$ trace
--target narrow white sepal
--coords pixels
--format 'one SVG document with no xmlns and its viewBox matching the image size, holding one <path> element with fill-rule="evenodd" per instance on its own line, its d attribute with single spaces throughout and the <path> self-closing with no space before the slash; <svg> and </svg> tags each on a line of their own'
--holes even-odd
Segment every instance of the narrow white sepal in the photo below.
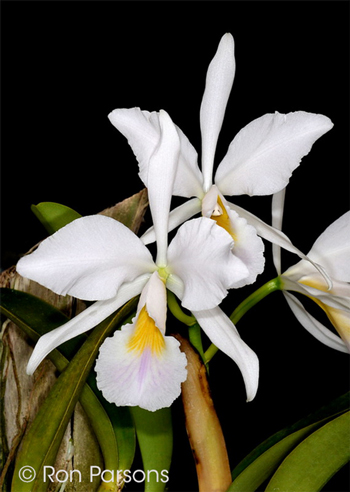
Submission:
<svg viewBox="0 0 350 492">
<path fill-rule="evenodd" d="M 336 350 L 346 353 L 350 353 L 350 347 L 348 348 L 340 337 L 336 335 L 324 326 L 309 313 L 306 310 L 300 301 L 293 295 L 287 292 L 283 292 L 290 308 L 293 312 L 297 319 L 304 328 L 318 340 L 327 346 Z"/>
<path fill-rule="evenodd" d="M 243 377 L 246 389 L 247 397 L 247 401 L 253 400 L 256 394 L 258 388 L 259 374 L 259 361 L 256 355 L 241 338 L 237 330 L 231 321 L 219 307 L 214 308 L 216 309 L 201 311 L 192 311 L 201 327 L 213 344 L 228 356 L 238 365 Z"/>
<path fill-rule="evenodd" d="M 154 225 L 157 245 L 157 258 L 156 262 L 158 266 L 165 266 L 167 262 L 166 254 L 167 250 L 168 234 L 168 220 L 175 176 L 177 169 L 180 147 L 180 143 L 177 131 L 168 114 L 164 111 L 160 111 L 159 115 L 159 119 L 161 131 L 160 140 L 158 145 L 151 157 L 148 168 L 148 195 L 150 204 L 150 208 Z"/>
<path fill-rule="evenodd" d="M 89 330 L 94 327 L 110 315 L 133 297 L 139 294 L 148 280 L 149 275 L 145 275 L 128 284 L 124 284 L 119 290 L 117 297 L 107 300 L 97 302 L 63 325 L 42 336 L 37 343 L 31 356 L 26 369 L 28 375 L 32 375 L 43 359 L 53 350 L 63 343 Z"/>
<path fill-rule="evenodd" d="M 230 33 L 226 33 L 221 39 L 217 51 L 208 68 L 205 89 L 200 110 L 200 123 L 202 139 L 202 170 L 204 181 L 204 191 L 207 192 L 212 182 L 212 177 L 214 158 L 218 137 L 221 129 L 228 100 L 233 83 L 235 72 L 234 43 L 233 37 Z"/>
</svg>

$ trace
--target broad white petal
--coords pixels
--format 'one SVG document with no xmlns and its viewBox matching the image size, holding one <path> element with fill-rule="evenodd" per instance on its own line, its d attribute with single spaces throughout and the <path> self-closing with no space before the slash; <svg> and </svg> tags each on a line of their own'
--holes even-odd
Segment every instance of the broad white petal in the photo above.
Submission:
<svg viewBox="0 0 350 492">
<path fill-rule="evenodd" d="M 234 245 L 231 252 L 242 261 L 247 268 L 249 273 L 247 277 L 236 282 L 231 286 L 234 288 L 239 288 L 245 285 L 253 283 L 256 279 L 257 275 L 263 272 L 265 262 L 264 255 L 264 245 L 257 233 L 254 227 L 248 224 L 246 219 L 239 216 L 234 210 L 230 209 L 230 205 L 219 191 L 215 184 L 213 185 L 205 196 L 202 201 L 202 213 L 204 217 L 209 217 L 230 234 L 234 241 Z"/>
<path fill-rule="evenodd" d="M 145 275 L 128 284 L 124 284 L 119 290 L 118 295 L 114 298 L 103 301 L 98 301 L 75 317 L 63 325 L 42 336 L 37 343 L 32 354 L 27 366 L 27 374 L 31 375 L 46 356 L 54 349 L 63 343 L 89 330 L 94 327 L 106 318 L 132 298 L 138 295 L 148 280 L 149 275 Z"/>
<path fill-rule="evenodd" d="M 201 202 L 199 198 L 192 198 L 170 212 L 168 219 L 168 230 L 169 232 L 173 230 L 180 225 L 200 212 L 201 208 Z M 153 243 L 156 239 L 154 228 L 152 225 L 140 238 L 144 244 L 148 244 Z"/>
<path fill-rule="evenodd" d="M 184 292 L 182 300 L 183 306 L 191 310 L 210 309 L 218 305 L 227 294 L 227 290 L 238 281 L 248 276 L 249 272 L 243 262 L 233 255 L 231 251 L 233 244 L 232 238 L 223 228 L 218 226 L 213 220 L 203 217 L 186 222 L 181 226 L 168 248 L 168 264 L 167 268 L 172 275 L 180 278 L 184 285 Z M 171 291 L 171 277 L 166 283 Z"/>
<path fill-rule="evenodd" d="M 278 230 L 282 230 L 283 214 L 284 210 L 284 206 L 286 187 L 279 192 L 273 195 L 272 200 L 272 226 Z M 272 246 L 273 258 L 273 262 L 275 266 L 277 273 L 281 275 L 281 249 L 279 245 L 273 243 Z"/>
<path fill-rule="evenodd" d="M 230 145 L 227 153 L 216 172 L 215 182 L 223 195 L 238 195 L 242 194 L 255 195 L 268 195 L 278 192 L 286 186 L 293 171 L 299 164 L 303 156 L 308 154 L 314 142 L 325 133 L 331 129 L 333 125 L 329 118 L 319 114 L 315 114 L 299 111 L 285 115 L 277 113 L 267 114 L 251 122 L 238 133 Z"/>
<path fill-rule="evenodd" d="M 347 348 L 343 340 L 328 329 L 318 321 L 309 313 L 306 310 L 299 300 L 287 292 L 284 292 L 285 297 L 291 309 L 296 317 L 303 327 L 317 339 L 324 344 L 336 350 L 347 353 L 350 352 L 350 348 Z"/>
<path fill-rule="evenodd" d="M 159 116 L 157 112 L 153 112 L 143 111 L 139 108 L 134 108 L 126 109 L 116 109 L 107 116 L 111 122 L 126 138 L 136 157 L 139 164 L 139 176 L 147 188 L 148 185 L 148 168 L 149 160 L 159 142 L 160 134 Z"/>
<path fill-rule="evenodd" d="M 217 307 L 211 310 L 195 311 L 193 313 L 201 327 L 213 344 L 232 359 L 238 366 L 242 374 L 246 388 L 247 397 L 247 401 L 251 401 L 255 396 L 257 391 L 259 378 L 259 362 L 256 355 L 241 338 L 237 330 L 231 321 L 219 307 Z"/>
<path fill-rule="evenodd" d="M 221 128 L 228 100 L 233 83 L 235 72 L 234 41 L 231 34 L 227 33 L 221 39 L 217 51 L 208 68 L 205 89 L 200 110 L 200 122 L 202 138 L 202 169 L 204 180 L 204 190 L 208 191 L 212 183 L 212 175 L 215 152 L 218 138 Z"/>
<path fill-rule="evenodd" d="M 157 249 L 157 266 L 166 266 L 166 257 L 168 238 L 168 221 L 174 181 L 177 168 L 178 160 L 180 149 L 180 143 L 177 131 L 173 123 L 168 115 L 165 111 L 161 111 L 159 115 L 159 119 L 161 130 L 161 135 L 159 143 L 155 151 L 151 156 L 148 168 L 148 194 L 151 212 L 156 235 Z"/>
<path fill-rule="evenodd" d="M 313 245 L 308 255 L 313 261 L 322 265 L 333 278 L 340 280 L 350 282 L 350 211 L 348 211 L 329 226 L 318 238 Z"/>
<path fill-rule="evenodd" d="M 161 337 L 161 349 L 152 351 L 152 342 L 140 352 L 135 341 L 135 334 L 138 318 L 136 317 L 131 324 L 124 326 L 121 331 L 116 331 L 112 338 L 107 338 L 101 347 L 95 368 L 97 375 L 97 384 L 106 400 L 119 406 L 138 406 L 150 411 L 155 411 L 164 407 L 169 407 L 180 394 L 181 390 L 181 383 L 188 377 L 186 368 L 187 362 L 185 355 L 180 351 L 179 342 L 171 336 L 165 336 L 159 331 L 154 336 Z"/>
<path fill-rule="evenodd" d="M 17 265 L 17 270 L 19 274 L 41 284 L 58 294 L 63 295 L 69 294 L 80 299 L 93 300 L 102 300 L 114 297 L 122 283 L 131 281 L 142 274 L 154 271 L 156 267 L 149 251 L 135 234 L 122 224 L 112 218 L 100 215 L 95 215 L 77 219 L 44 240 L 34 252 L 22 258 Z"/>
</svg>

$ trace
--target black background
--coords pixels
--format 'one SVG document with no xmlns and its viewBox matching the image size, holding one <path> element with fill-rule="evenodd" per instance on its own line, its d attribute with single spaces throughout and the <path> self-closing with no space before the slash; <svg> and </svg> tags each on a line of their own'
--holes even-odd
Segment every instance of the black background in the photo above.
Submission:
<svg viewBox="0 0 350 492">
<path fill-rule="evenodd" d="M 30 211 L 30 204 L 45 201 L 56 201 L 72 207 L 84 215 L 96 213 L 142 189 L 135 159 L 125 139 L 109 122 L 106 115 L 115 108 L 138 106 L 149 111 L 165 109 L 200 152 L 199 110 L 207 67 L 223 34 L 230 31 L 235 37 L 237 72 L 218 145 L 217 162 L 223 157 L 232 138 L 246 124 L 265 113 L 277 111 L 284 113 L 300 110 L 325 114 L 334 121 L 334 128 L 319 140 L 294 173 L 287 191 L 284 229 L 296 246 L 307 253 L 320 233 L 349 208 L 349 43 L 349 2 L 83 2 L 6 2 L 2 3 L 2 120 L 1 215 L 2 270 L 14 264 L 19 256 L 44 237 L 46 233 Z M 253 448 L 269 435 L 290 424 L 347 390 L 349 381 L 348 356 L 325 347 L 302 328 L 293 316 L 280 293 L 274 293 L 243 318 L 238 327 L 243 338 L 258 354 L 261 366 L 259 391 L 254 401 L 247 405 L 241 375 L 233 362 L 220 353 L 212 360 L 210 382 L 217 411 L 223 427 L 233 467 Z M 174 404 L 175 445 L 169 490 L 196 490 L 196 482 L 193 462 L 185 433 L 180 400 Z M 276 274 L 271 263 L 271 246 L 266 244 L 266 269 L 255 285 L 233 292 L 223 304 L 229 315 L 239 301 Z M 270 222 L 270 197 L 237 197 L 236 202 Z M 348 468 L 342 470 L 324 489 L 330 491 L 349 491 Z M 292 255 L 283 254 L 284 269 L 297 260 Z M 327 323 L 320 311 L 316 309 L 317 317 Z M 176 329 L 170 316 L 169 324 Z"/>
</svg>

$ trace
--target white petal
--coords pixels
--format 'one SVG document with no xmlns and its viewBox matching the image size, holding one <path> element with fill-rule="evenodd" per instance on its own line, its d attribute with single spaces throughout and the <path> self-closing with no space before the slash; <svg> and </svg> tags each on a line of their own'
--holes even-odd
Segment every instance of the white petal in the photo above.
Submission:
<svg viewBox="0 0 350 492">
<path fill-rule="evenodd" d="M 231 321 L 219 307 L 215 309 L 197 312 L 193 312 L 198 322 L 213 344 L 232 359 L 238 366 L 242 374 L 245 383 L 247 396 L 247 401 L 251 401 L 255 396 L 258 388 L 259 372 L 259 362 L 256 355 L 241 338 L 237 330 Z"/>
<path fill-rule="evenodd" d="M 129 284 L 125 284 L 120 288 L 117 296 L 111 299 L 97 302 L 63 325 L 42 336 L 37 343 L 32 354 L 27 366 L 27 372 L 30 376 L 35 370 L 43 359 L 54 349 L 63 343 L 91 329 L 105 319 L 129 300 L 139 294 L 148 280 L 149 276 L 148 274 L 137 279 L 133 282 Z"/>
<path fill-rule="evenodd" d="M 117 109 L 111 112 L 108 117 L 112 124 L 125 136 L 137 159 L 139 164 L 140 177 L 144 184 L 148 187 L 148 168 L 149 160 L 159 141 L 160 133 L 159 116 L 157 112 L 153 112 L 143 111 L 139 108 L 132 108 L 128 109 Z"/>
<path fill-rule="evenodd" d="M 322 265 L 333 278 L 344 281 L 350 282 L 350 211 L 348 211 L 333 223 L 321 234 L 312 247 L 308 255 L 313 261 Z"/>
<path fill-rule="evenodd" d="M 180 351 L 179 343 L 175 338 L 161 335 L 164 340 L 164 345 L 160 353 L 154 353 L 150 348 L 146 348 L 140 353 L 135 350 L 131 350 L 130 346 L 135 330 L 137 319 L 134 319 L 132 324 L 124 326 L 121 331 L 116 331 L 113 337 L 105 340 L 100 349 L 99 357 L 96 362 L 97 384 L 106 400 L 119 406 L 138 406 L 150 411 L 155 411 L 164 407 L 169 407 L 180 394 L 181 390 L 181 384 L 187 377 L 186 367 L 187 363 L 185 355 Z"/>
<path fill-rule="evenodd" d="M 150 253 L 137 236 L 125 226 L 112 218 L 100 215 L 95 215 L 77 219 L 43 241 L 36 251 L 20 260 L 17 265 L 17 270 L 19 274 L 43 285 L 58 294 L 62 295 L 69 294 L 80 299 L 93 300 L 102 300 L 111 298 L 116 295 L 118 290 L 122 283 L 131 281 L 140 275 L 156 270 Z"/>
<path fill-rule="evenodd" d="M 200 212 L 201 208 L 201 201 L 197 198 L 192 198 L 170 212 L 168 219 L 168 230 L 169 232 L 173 230 L 180 225 Z M 140 238 L 144 244 L 148 244 L 152 243 L 156 240 L 154 228 L 152 225 Z"/>
<path fill-rule="evenodd" d="M 317 339 L 327 346 L 336 350 L 347 353 L 350 352 L 350 349 L 348 349 L 342 339 L 325 327 L 319 322 L 310 314 L 307 312 L 299 300 L 292 295 L 286 292 L 284 292 L 285 297 L 291 309 L 296 317 L 303 327 Z"/>
<path fill-rule="evenodd" d="M 117 109 L 111 112 L 108 116 L 111 122 L 126 138 L 136 157 L 139 164 L 139 175 L 144 184 L 148 187 L 148 172 L 149 160 L 158 144 L 161 133 L 159 118 L 160 112 L 150 112 L 136 108 L 128 109 Z M 197 163 L 197 152 L 191 144 L 180 128 L 176 126 L 181 145 L 181 149 L 178 166 L 178 170 L 174 184 L 173 194 L 186 197 L 197 196 L 201 196 L 202 192 L 202 183 L 203 179 Z"/>
<path fill-rule="evenodd" d="M 314 114 L 301 111 L 284 115 L 277 113 L 267 114 L 253 121 L 239 132 L 230 145 L 227 153 L 217 170 L 215 182 L 223 195 L 238 195 L 242 194 L 255 195 L 266 195 L 276 193 L 286 186 L 293 171 L 299 164 L 303 156 L 308 154 L 314 142 L 325 133 L 331 129 L 333 125 L 329 118 L 319 114 Z"/>
<path fill-rule="evenodd" d="M 161 135 L 159 143 L 155 151 L 151 156 L 148 168 L 148 194 L 151 212 L 156 235 L 157 247 L 157 266 L 165 266 L 168 237 L 168 220 L 174 181 L 177 168 L 178 160 L 180 149 L 180 143 L 177 131 L 173 123 L 168 115 L 165 111 L 161 111 L 159 115 L 159 120 L 161 128 Z"/>
<path fill-rule="evenodd" d="M 174 183 L 173 194 L 177 196 L 181 196 L 189 198 L 193 196 L 201 198 L 203 194 L 203 177 L 198 165 L 198 159 L 196 150 L 194 148 L 180 128 L 177 125 L 176 127 L 180 140 L 181 149 L 179 159 L 178 167 Z"/>
<path fill-rule="evenodd" d="M 180 227 L 168 250 L 168 264 L 167 268 L 172 274 L 167 282 L 168 289 L 172 290 L 171 284 L 172 276 L 179 277 L 185 286 L 182 301 L 183 306 L 191 310 L 210 309 L 218 305 L 227 294 L 227 290 L 236 282 L 248 276 L 249 272 L 243 263 L 230 252 L 233 244 L 231 236 L 222 228 L 217 225 L 213 220 L 202 217 L 187 222 Z"/>
<path fill-rule="evenodd" d="M 228 210 L 234 241 L 234 246 L 231 252 L 242 261 L 249 271 L 249 275 L 245 278 L 235 283 L 232 287 L 238 288 L 255 282 L 257 275 L 263 272 L 265 263 L 264 252 L 264 244 L 260 237 L 258 236 L 255 228 L 247 223 L 246 219 L 242 218 L 233 210 Z"/>
<path fill-rule="evenodd" d="M 257 235 L 255 228 L 247 223 L 246 219 L 239 216 L 235 211 L 230 209 L 230 205 L 225 199 L 219 191 L 215 184 L 213 185 L 205 196 L 202 201 L 202 215 L 216 221 L 219 226 L 223 228 L 230 234 L 234 241 L 234 245 L 231 252 L 244 263 L 249 272 L 248 276 L 234 283 L 231 287 L 235 288 L 239 288 L 245 285 L 253 283 L 256 279 L 257 275 L 263 272 L 265 262 L 264 255 L 264 245 L 261 239 Z"/>
<path fill-rule="evenodd" d="M 202 170 L 204 178 L 204 190 L 207 191 L 212 183 L 212 174 L 215 152 L 219 133 L 221 129 L 226 107 L 234 79 L 235 72 L 234 41 L 232 35 L 227 32 L 221 39 L 217 51 L 208 68 L 206 80 L 205 90 L 200 110 L 200 120 L 202 139 Z"/>
</svg>

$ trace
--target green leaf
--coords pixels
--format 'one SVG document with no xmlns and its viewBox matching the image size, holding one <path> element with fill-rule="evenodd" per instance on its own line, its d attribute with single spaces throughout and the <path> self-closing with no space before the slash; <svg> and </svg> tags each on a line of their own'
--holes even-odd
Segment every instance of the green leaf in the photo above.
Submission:
<svg viewBox="0 0 350 492">
<path fill-rule="evenodd" d="M 154 412 L 150 412 L 138 407 L 132 407 L 131 409 L 134 420 L 138 442 L 140 447 L 145 475 L 145 492 L 161 492 L 165 489 L 168 479 L 168 474 L 170 467 L 172 455 L 173 441 L 173 434 L 171 412 L 171 408 L 164 408 Z"/>
<path fill-rule="evenodd" d="M 233 470 L 232 475 L 233 482 L 227 492 L 237 491 L 242 492 L 247 491 L 251 492 L 255 490 L 275 471 L 286 456 L 304 439 L 315 430 L 323 425 L 328 421 L 341 413 L 349 409 L 349 392 L 336 399 L 329 404 L 325 406 L 294 424 L 276 433 L 261 444 L 255 449 Z"/>
<path fill-rule="evenodd" d="M 32 205 L 31 208 L 32 211 L 40 221 L 43 225 L 49 234 L 52 234 L 62 227 L 66 225 L 76 219 L 82 217 L 79 213 L 72 209 L 64 205 L 52 202 L 42 202 L 37 205 Z"/>
<path fill-rule="evenodd" d="M 95 360 L 99 347 L 106 337 L 136 306 L 136 299 L 128 303 L 115 314 L 106 319 L 95 328 L 69 364 L 59 377 L 51 391 L 41 407 L 28 432 L 23 439 L 16 462 L 12 488 L 13 492 L 45 491 L 48 484 L 43 482 L 43 467 L 54 463 L 57 451 L 75 405 L 84 387 L 85 381 Z M 20 480 L 19 473 L 22 466 L 32 466 L 36 472 L 36 481 L 29 483 L 25 483 Z M 57 350 L 54 356 L 57 357 Z"/>
<path fill-rule="evenodd" d="M 136 443 L 135 431 L 129 408 L 121 407 L 108 403 L 97 388 L 95 375 L 91 372 L 87 379 L 88 385 L 85 385 L 80 396 L 79 400 L 88 416 L 100 445 L 102 454 L 104 459 L 105 469 L 129 469 L 134 459 Z M 34 341 L 47 332 L 65 323 L 68 319 L 64 314 L 46 302 L 32 295 L 19 291 L 2 288 L 0 292 L 2 301 L 1 312 L 15 323 Z M 76 351 L 86 339 L 85 334 L 61 345 L 59 349 L 53 351 L 48 355 L 59 371 L 63 371 L 68 364 L 68 360 L 72 359 Z"/>
<path fill-rule="evenodd" d="M 350 412 L 347 412 L 329 422 L 313 433 L 295 448 L 293 452 L 289 454 L 270 481 L 265 492 L 270 492 L 283 490 L 285 492 L 319 492 L 323 487 L 336 472 L 350 460 Z"/>
</svg>

